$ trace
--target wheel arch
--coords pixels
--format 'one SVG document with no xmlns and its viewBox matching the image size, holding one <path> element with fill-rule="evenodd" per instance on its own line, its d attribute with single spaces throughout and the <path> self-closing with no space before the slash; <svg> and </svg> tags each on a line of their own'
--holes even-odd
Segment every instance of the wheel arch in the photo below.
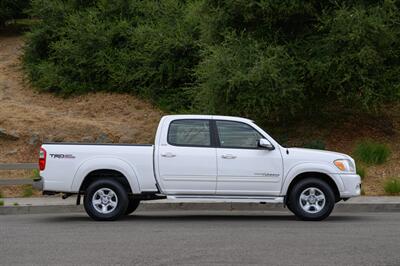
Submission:
<svg viewBox="0 0 400 266">
<path fill-rule="evenodd" d="M 332 189 L 334 193 L 336 202 L 340 200 L 340 192 L 338 187 L 336 183 L 333 178 L 329 175 L 325 173 L 319 172 L 315 172 L 311 171 L 309 172 L 303 172 L 295 176 L 288 185 L 286 192 L 285 203 L 286 204 L 288 200 L 290 192 L 294 186 L 294 185 L 303 180 L 312 177 L 320 179 L 326 182 Z"/>
<path fill-rule="evenodd" d="M 109 169 L 97 169 L 99 170 L 94 170 L 86 175 L 83 180 L 79 188 L 79 192 L 85 192 L 87 188 L 90 184 L 96 180 L 103 178 L 107 178 L 115 180 L 119 182 L 125 188 L 128 193 L 133 193 L 131 187 L 127 178 L 120 172 L 115 170 Z"/>
<path fill-rule="evenodd" d="M 140 193 L 140 186 L 136 174 L 136 172 L 132 166 L 126 162 L 118 158 L 93 158 L 82 163 L 82 164 L 78 169 L 76 173 L 71 187 L 71 191 L 80 192 L 84 190 L 90 182 L 99 177 L 118 179 L 122 184 L 128 188 L 129 193 L 138 194 Z"/>
</svg>

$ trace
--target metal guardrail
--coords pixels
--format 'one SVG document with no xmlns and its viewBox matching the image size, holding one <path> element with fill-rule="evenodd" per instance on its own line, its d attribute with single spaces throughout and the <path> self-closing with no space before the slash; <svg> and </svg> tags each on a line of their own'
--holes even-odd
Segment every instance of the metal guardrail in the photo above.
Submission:
<svg viewBox="0 0 400 266">
<path fill-rule="evenodd" d="M 0 186 L 2 185 L 6 186 L 13 185 L 32 185 L 34 181 L 32 180 L 34 179 L 21 179 L 17 178 L 19 179 L 0 179 Z"/>
<path fill-rule="evenodd" d="M 36 163 L 11 163 L 7 164 L 3 163 L 0 163 L 0 170 L 23 170 L 38 169 L 38 164 Z"/>
<path fill-rule="evenodd" d="M 29 170 L 38 169 L 38 164 L 36 163 L 11 163 L 7 164 L 3 163 L 0 163 L 0 170 Z M 33 182 L 32 178 L 16 178 L 12 179 L 0 179 L 0 186 L 3 185 L 29 185 L 33 184 Z"/>
</svg>

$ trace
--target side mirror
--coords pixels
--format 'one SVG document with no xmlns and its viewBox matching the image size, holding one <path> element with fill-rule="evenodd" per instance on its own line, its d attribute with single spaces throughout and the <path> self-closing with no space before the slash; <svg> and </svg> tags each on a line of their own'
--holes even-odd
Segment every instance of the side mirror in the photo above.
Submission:
<svg viewBox="0 0 400 266">
<path fill-rule="evenodd" d="M 258 146 L 262 148 L 264 148 L 268 150 L 274 150 L 275 148 L 272 143 L 270 143 L 267 139 L 261 138 L 258 142 Z"/>
</svg>

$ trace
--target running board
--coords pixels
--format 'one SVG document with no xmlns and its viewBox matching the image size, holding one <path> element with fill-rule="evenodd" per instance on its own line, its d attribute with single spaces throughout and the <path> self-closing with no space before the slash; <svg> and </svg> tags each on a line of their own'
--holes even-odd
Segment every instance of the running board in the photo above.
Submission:
<svg viewBox="0 0 400 266">
<path fill-rule="evenodd" d="M 246 196 L 224 195 L 167 195 L 167 199 L 172 200 L 184 201 L 197 202 L 209 201 L 216 202 L 240 202 L 263 203 L 284 203 L 284 197 L 274 197 L 268 196 L 270 197 L 262 196 Z"/>
</svg>

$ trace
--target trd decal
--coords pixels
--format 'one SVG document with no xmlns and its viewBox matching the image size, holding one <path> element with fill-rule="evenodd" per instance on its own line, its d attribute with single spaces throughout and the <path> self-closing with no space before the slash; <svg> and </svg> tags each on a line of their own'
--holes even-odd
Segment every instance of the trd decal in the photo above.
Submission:
<svg viewBox="0 0 400 266">
<path fill-rule="evenodd" d="M 49 154 L 51 158 L 60 159 L 74 159 L 75 157 L 74 155 L 70 154 Z"/>
</svg>

